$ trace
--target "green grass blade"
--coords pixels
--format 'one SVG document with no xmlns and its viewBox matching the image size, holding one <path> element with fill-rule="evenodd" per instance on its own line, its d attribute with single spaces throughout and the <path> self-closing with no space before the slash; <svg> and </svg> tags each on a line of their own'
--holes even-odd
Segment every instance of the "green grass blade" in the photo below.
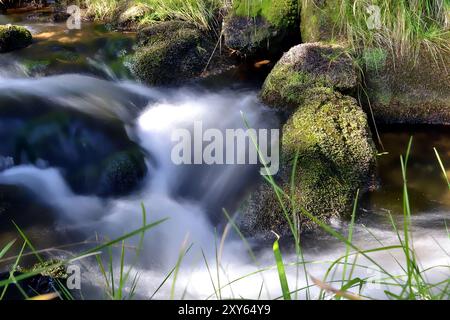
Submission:
<svg viewBox="0 0 450 320">
<path fill-rule="evenodd" d="M 436 148 L 433 148 L 437 159 L 444 177 L 445 181 L 446 180 L 449 190 L 450 190 L 450 180 L 448 176 L 447 172 L 439 154 Z"/>
<path fill-rule="evenodd" d="M 284 265 L 281 252 L 279 247 L 279 243 L 278 239 L 275 241 L 273 245 L 273 252 L 275 257 L 280 283 L 283 295 L 284 300 L 291 300 L 291 297 L 287 279 Z"/>
<path fill-rule="evenodd" d="M 4 246 L 0 252 L 0 259 L 4 258 L 3 257 L 9 250 L 14 244 L 16 241 L 16 239 L 15 239 L 11 241 Z"/>
</svg>

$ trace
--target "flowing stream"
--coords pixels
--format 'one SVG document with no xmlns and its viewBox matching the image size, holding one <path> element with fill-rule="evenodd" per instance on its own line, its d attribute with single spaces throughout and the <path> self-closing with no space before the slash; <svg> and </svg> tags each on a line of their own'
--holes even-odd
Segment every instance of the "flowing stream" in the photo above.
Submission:
<svg viewBox="0 0 450 320">
<path fill-rule="evenodd" d="M 140 298 L 149 298 L 174 266 L 184 243 L 194 244 L 182 262 L 175 288 L 175 298 L 217 298 L 213 287 L 226 286 L 220 293 L 221 297 L 250 298 L 278 298 L 281 294 L 271 243 L 255 243 L 249 239 L 258 261 L 253 261 L 245 244 L 232 229 L 221 246 L 221 238 L 227 220 L 222 211 L 224 207 L 232 214 L 239 214 L 239 207 L 260 179 L 257 165 L 174 165 L 170 158 L 172 146 L 171 133 L 178 128 L 190 128 L 195 121 L 202 121 L 204 128 L 245 128 L 242 113 L 253 128 L 279 128 L 279 118 L 274 112 L 260 103 L 257 96 L 259 83 L 242 80 L 242 74 L 230 74 L 223 78 L 176 88 L 150 88 L 134 82 L 126 68 L 128 54 L 132 53 L 133 35 L 113 33 L 93 24 L 83 24 L 82 30 L 66 30 L 64 24 L 29 22 L 21 16 L 8 17 L 9 21 L 26 25 L 33 33 L 36 42 L 29 48 L 0 56 L 0 107 L 8 111 L 0 111 L 0 136 L 3 140 L 0 149 L 0 187 L 7 186 L 18 200 L 13 212 L 4 217 L 0 211 L 0 246 L 18 235 L 9 220 L 18 222 L 37 248 L 55 248 L 66 244 L 95 240 L 96 236 L 115 238 L 142 226 L 142 205 L 146 208 L 148 222 L 166 218 L 170 219 L 146 233 L 143 252 L 133 270 L 140 276 L 136 294 Z M 365 195 L 359 206 L 353 237 L 354 244 L 363 249 L 399 244 L 389 218 L 390 213 L 399 225 L 402 221 L 402 184 L 399 155 L 405 152 L 409 137 L 413 135 L 414 139 L 408 173 L 412 213 L 413 242 L 423 269 L 438 266 L 425 273 L 429 282 L 438 282 L 449 278 L 450 242 L 445 223 L 450 218 L 450 197 L 433 150 L 437 148 L 444 163 L 450 165 L 450 128 L 420 128 L 380 128 L 385 153 L 379 157 L 380 188 Z M 27 160 L 11 163 L 9 133 L 21 127 L 23 114 L 32 116 L 41 110 L 45 114 L 55 112 L 93 119 L 94 124 L 84 131 L 95 148 L 81 157 L 76 150 L 68 145 L 57 152 L 90 161 L 114 143 L 118 128 L 145 151 L 147 170 L 144 179 L 130 195 L 106 197 L 88 192 L 76 192 L 65 177 L 65 170 L 44 159 Z M 308 274 L 321 280 L 331 262 L 345 253 L 346 246 L 323 231 L 303 235 L 305 261 L 315 262 L 307 265 Z M 94 259 L 83 261 L 84 298 L 102 297 L 103 280 Z M 405 259 L 401 249 L 370 254 L 385 268 L 394 274 L 401 273 L 400 263 Z M 357 265 L 370 267 L 355 267 L 354 277 L 380 279 L 377 268 L 359 255 Z M 312 281 L 305 278 L 303 268 L 287 267 L 291 290 L 304 287 Z M 285 263 L 294 263 L 297 258 L 291 245 L 281 242 Z M 383 293 L 378 284 L 366 284 L 362 293 L 382 299 Z M 66 257 L 68 253 L 81 251 L 85 244 L 50 252 L 57 257 Z M 333 221 L 332 227 L 347 235 L 348 223 L 345 219 Z M 170 298 L 171 279 L 158 292 L 154 298 Z M 266 266 L 272 268 L 224 286 L 230 282 Z M 134 263 L 134 250 L 128 250 L 126 268 Z M 221 251 L 221 268 L 216 268 L 216 252 Z M 311 289 L 311 297 L 317 297 L 319 289 Z M 137 245 L 139 238 L 127 242 L 129 246 Z M 298 297 L 305 297 L 307 290 L 301 290 Z M 120 266 L 119 257 L 115 255 L 116 267 Z M 333 279 L 342 279 L 339 270 Z M 106 129 L 98 132 L 100 122 Z M 0 15 L 0 22 L 5 23 L 7 19 Z"/>
</svg>

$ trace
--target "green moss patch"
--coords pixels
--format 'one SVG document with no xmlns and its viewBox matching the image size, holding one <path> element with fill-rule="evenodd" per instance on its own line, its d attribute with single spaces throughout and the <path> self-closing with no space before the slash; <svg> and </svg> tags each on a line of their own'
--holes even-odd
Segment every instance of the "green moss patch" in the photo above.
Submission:
<svg viewBox="0 0 450 320">
<path fill-rule="evenodd" d="M 24 48 L 28 46 L 32 43 L 32 36 L 30 32 L 25 27 L 10 25 L 0 25 L 0 52 L 7 52 L 15 50 Z"/>
<path fill-rule="evenodd" d="M 358 75 L 353 61 L 343 48 L 339 46 L 328 45 L 320 43 L 310 43 L 298 45 L 292 48 L 281 58 L 267 78 L 262 89 L 261 96 L 264 102 L 271 106 L 284 110 L 291 110 L 303 104 L 305 100 L 305 93 L 308 89 L 318 87 L 326 87 L 338 90 L 351 90 L 357 87 L 358 79 Z"/>
<path fill-rule="evenodd" d="M 206 65 L 211 52 L 212 44 L 209 40 L 202 32 L 191 25 L 183 22 L 175 21 L 171 21 L 158 24 L 141 30 L 138 35 L 138 42 L 141 47 L 137 51 L 131 63 L 131 70 L 137 78 L 146 83 L 153 85 L 161 85 L 181 82 L 200 75 Z"/>
<path fill-rule="evenodd" d="M 277 27 L 286 27 L 295 23 L 296 23 L 296 17 L 298 14 L 298 0 L 235 0 L 233 3 L 233 8 L 234 12 L 237 16 L 254 18 L 258 17 L 262 17 L 268 22 Z"/>
</svg>

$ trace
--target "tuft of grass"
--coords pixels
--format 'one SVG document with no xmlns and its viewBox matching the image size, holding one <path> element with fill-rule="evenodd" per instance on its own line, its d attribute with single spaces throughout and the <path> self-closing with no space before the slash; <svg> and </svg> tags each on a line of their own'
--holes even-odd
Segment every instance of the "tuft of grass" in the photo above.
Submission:
<svg viewBox="0 0 450 320">
<path fill-rule="evenodd" d="M 282 290 L 284 300 L 291 300 L 291 297 L 288 283 L 285 270 L 284 264 L 279 246 L 279 237 L 276 233 L 277 238 L 273 245 L 273 251 L 276 262 L 280 283 Z"/>
<path fill-rule="evenodd" d="M 223 0 L 133 0 L 129 1 L 121 0 L 83 0 L 87 10 L 87 14 L 94 17 L 94 19 L 104 21 L 113 21 L 119 14 L 136 5 L 143 5 L 149 8 L 148 12 L 141 18 L 140 23 L 144 24 L 170 20 L 182 20 L 190 23 L 205 31 L 216 31 L 219 26 L 218 17 L 223 4 Z"/>
<path fill-rule="evenodd" d="M 433 148 L 434 151 L 440 167 L 444 178 L 447 183 L 449 189 L 450 191 L 450 180 L 448 176 L 447 172 L 439 154 L 437 149 L 435 148 Z"/>
<path fill-rule="evenodd" d="M 210 31 L 217 29 L 218 25 L 218 21 L 217 18 L 220 10 L 223 4 L 222 0 L 137 0 L 138 3 L 144 4 L 151 8 L 151 13 L 146 16 L 141 22 L 150 22 L 170 20 L 181 20 L 189 22 L 203 30 Z"/>
<path fill-rule="evenodd" d="M 369 48 L 380 48 L 392 53 L 393 58 L 418 57 L 422 49 L 430 53 L 438 62 L 442 56 L 450 54 L 450 27 L 449 18 L 450 2 L 446 0 L 418 0 L 414 1 L 406 0 L 379 0 L 375 1 L 369 0 L 344 0 L 340 2 L 339 15 L 336 31 L 345 38 L 351 46 L 359 51 Z M 372 6 L 377 6 L 375 10 L 368 10 Z"/>
</svg>

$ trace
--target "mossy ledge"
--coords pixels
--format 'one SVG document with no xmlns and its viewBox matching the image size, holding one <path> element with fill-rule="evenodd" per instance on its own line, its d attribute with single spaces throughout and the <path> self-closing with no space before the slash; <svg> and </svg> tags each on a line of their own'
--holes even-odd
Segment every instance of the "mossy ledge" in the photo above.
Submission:
<svg viewBox="0 0 450 320">
<path fill-rule="evenodd" d="M 28 46 L 32 43 L 32 36 L 29 30 L 24 27 L 20 26 L 10 25 L 0 25 L 0 53 L 3 53 L 24 48 Z"/>
</svg>

